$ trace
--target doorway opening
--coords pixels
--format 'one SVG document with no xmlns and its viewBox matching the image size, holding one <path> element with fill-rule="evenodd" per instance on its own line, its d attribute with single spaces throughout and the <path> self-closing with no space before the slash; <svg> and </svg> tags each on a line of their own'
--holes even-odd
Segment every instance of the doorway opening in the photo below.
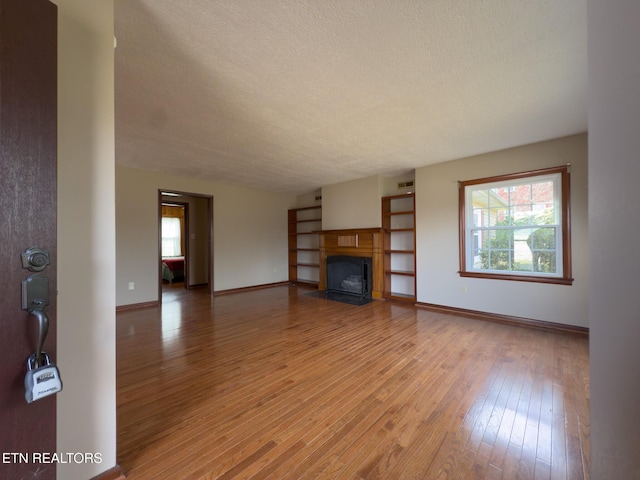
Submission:
<svg viewBox="0 0 640 480">
<path fill-rule="evenodd" d="M 167 190 L 158 190 L 158 249 L 159 253 L 158 272 L 159 298 L 162 303 L 163 294 L 204 287 L 210 295 L 213 291 L 213 196 Z"/>
<path fill-rule="evenodd" d="M 189 254 L 188 253 L 189 243 L 184 239 L 189 238 L 189 204 L 181 202 L 171 202 L 163 200 L 162 205 L 161 229 L 161 262 L 163 290 L 167 288 L 186 288 L 188 283 L 184 280 L 188 277 Z"/>
</svg>

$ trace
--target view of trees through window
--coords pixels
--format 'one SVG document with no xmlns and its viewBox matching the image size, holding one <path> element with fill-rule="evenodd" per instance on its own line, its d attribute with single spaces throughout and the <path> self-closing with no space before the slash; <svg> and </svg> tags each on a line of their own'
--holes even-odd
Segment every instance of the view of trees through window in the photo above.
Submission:
<svg viewBox="0 0 640 480">
<path fill-rule="evenodd" d="M 568 219 L 569 181 L 568 167 L 564 166 L 541 170 L 460 182 L 460 275 L 473 276 L 567 284 L 572 282 L 570 268 L 570 227 Z"/>
<path fill-rule="evenodd" d="M 474 224 L 471 231 L 474 236 L 474 268 L 489 270 L 527 272 L 556 273 L 556 231 L 559 225 L 554 200 L 554 184 L 552 180 L 508 187 L 474 190 L 472 196 Z"/>
</svg>

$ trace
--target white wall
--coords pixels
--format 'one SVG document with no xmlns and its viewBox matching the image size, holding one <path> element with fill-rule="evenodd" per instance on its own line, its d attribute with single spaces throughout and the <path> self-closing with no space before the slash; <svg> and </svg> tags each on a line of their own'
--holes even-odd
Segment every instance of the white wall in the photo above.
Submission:
<svg viewBox="0 0 640 480">
<path fill-rule="evenodd" d="M 381 228 L 381 214 L 382 180 L 380 176 L 374 176 L 356 180 L 322 187 L 322 230 L 365 228 Z"/>
<path fill-rule="evenodd" d="M 392 196 L 404 194 L 411 192 L 415 192 L 415 170 L 411 170 L 399 175 L 382 177 L 383 186 L 382 189 L 382 196 Z M 414 186 L 398 188 L 398 182 L 414 181 Z"/>
<path fill-rule="evenodd" d="M 588 326 L 587 298 L 588 290 L 587 193 L 587 135 L 583 134 L 420 168 L 416 170 L 416 223 L 417 299 L 421 302 L 579 326 Z M 572 265 L 575 282 L 570 286 L 459 277 L 458 181 L 564 165 L 571 162 Z"/>
<path fill-rule="evenodd" d="M 304 194 L 297 195 L 295 208 L 300 208 L 321 205 L 323 200 L 316 200 L 316 197 L 322 196 L 322 189 L 318 189 Z"/>
<path fill-rule="evenodd" d="M 214 263 L 213 282 L 215 291 L 286 281 L 288 277 L 287 210 L 296 204 L 296 195 L 236 187 L 194 179 L 117 166 L 116 171 L 116 245 L 117 250 L 116 281 L 117 305 L 127 305 L 158 300 L 158 190 L 169 190 L 213 196 L 214 211 L 213 216 L 213 247 Z M 128 282 L 134 282 L 136 290 L 128 290 Z"/>
<path fill-rule="evenodd" d="M 321 192 L 322 202 L 313 202 L 312 194 L 300 195 L 297 202 L 297 207 L 322 204 L 322 230 L 361 228 L 380 228 L 382 224 L 381 197 L 386 196 L 393 196 L 415 191 L 415 187 L 398 189 L 398 182 L 411 180 L 415 180 L 415 171 L 411 170 L 400 175 L 390 176 L 373 176 L 323 187 Z"/>
<path fill-rule="evenodd" d="M 640 59 L 638 52 L 640 41 L 640 3 L 636 0 L 611 0 L 606 2 L 591 0 L 588 5 L 589 65 L 589 198 L 590 208 L 589 219 L 590 267 L 592 273 L 589 295 L 591 397 L 591 479 L 640 479 L 640 373 L 640 290 L 639 286 L 640 258 L 638 252 L 640 201 L 638 184 L 640 177 Z"/>
<path fill-rule="evenodd" d="M 57 464 L 57 478 L 67 480 L 86 480 L 116 465 L 115 301 L 114 283 L 115 279 L 114 134 L 114 88 L 113 1 L 55 0 L 58 7 L 58 266 L 57 359 L 64 387 L 57 400 L 57 451 L 101 453 L 101 464 Z"/>
</svg>

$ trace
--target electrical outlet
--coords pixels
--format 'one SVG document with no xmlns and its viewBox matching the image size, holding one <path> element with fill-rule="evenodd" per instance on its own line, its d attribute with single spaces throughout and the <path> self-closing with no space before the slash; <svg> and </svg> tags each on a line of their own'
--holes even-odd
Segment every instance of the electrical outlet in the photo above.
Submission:
<svg viewBox="0 0 640 480">
<path fill-rule="evenodd" d="M 135 288 L 135 283 L 133 282 L 129 282 L 128 285 L 128 289 L 130 290 L 134 290 Z"/>
</svg>

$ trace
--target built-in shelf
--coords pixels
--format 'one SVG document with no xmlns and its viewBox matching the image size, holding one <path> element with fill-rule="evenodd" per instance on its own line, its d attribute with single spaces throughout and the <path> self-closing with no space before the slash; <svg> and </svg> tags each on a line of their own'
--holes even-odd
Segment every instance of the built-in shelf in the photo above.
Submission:
<svg viewBox="0 0 640 480">
<path fill-rule="evenodd" d="M 322 229 L 321 206 L 313 206 L 288 210 L 288 243 L 289 281 L 293 283 L 307 283 L 317 285 L 319 281 L 319 238 L 317 232 Z"/>
<path fill-rule="evenodd" d="M 415 272 L 414 271 L 404 270 L 391 270 L 388 272 L 392 275 L 401 275 L 413 277 L 415 276 Z"/>
<path fill-rule="evenodd" d="M 384 236 L 383 270 L 384 282 L 383 297 L 390 299 L 416 302 L 415 231 L 415 198 L 414 193 L 384 197 L 382 199 L 382 221 Z"/>
</svg>

